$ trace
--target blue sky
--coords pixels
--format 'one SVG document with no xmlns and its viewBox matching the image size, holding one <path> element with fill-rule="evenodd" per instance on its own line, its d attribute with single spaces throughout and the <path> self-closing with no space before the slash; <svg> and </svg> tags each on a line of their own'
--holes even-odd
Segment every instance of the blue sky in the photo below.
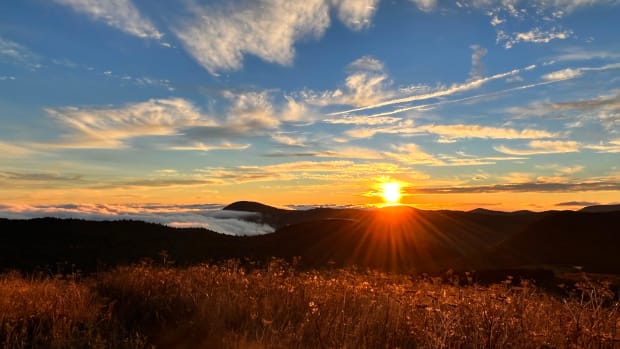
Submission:
<svg viewBox="0 0 620 349">
<path fill-rule="evenodd" d="M 406 1 L 350 0 L 256 1 L 25 0 L 0 3 L 0 167 L 1 203 L 4 211 L 17 212 L 70 203 L 109 205 L 225 203 L 248 199 L 276 205 L 311 204 L 366 205 L 379 203 L 382 182 L 399 182 L 404 192 L 402 202 L 422 208 L 572 209 L 591 204 L 620 202 L 620 23 L 619 1 L 554 0 L 545 2 L 480 0 L 448 2 L 428 0 Z"/>
</svg>

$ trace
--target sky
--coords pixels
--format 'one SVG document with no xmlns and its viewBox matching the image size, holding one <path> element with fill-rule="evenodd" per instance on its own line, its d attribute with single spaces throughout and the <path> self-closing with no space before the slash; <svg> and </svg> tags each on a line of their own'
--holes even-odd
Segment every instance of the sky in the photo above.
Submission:
<svg viewBox="0 0 620 349">
<path fill-rule="evenodd" d="M 300 207 L 309 205 L 360 206 L 380 204 L 382 183 L 398 182 L 402 189 L 401 203 L 424 209 L 471 209 L 518 210 L 577 209 L 586 205 L 620 203 L 620 2 L 596 0 L 502 1 L 257 0 L 253 1 L 87 0 L 24 0 L 0 2 L 0 210 L 4 216 L 17 217 L 66 212 L 85 215 L 178 213 L 191 214 L 239 200 L 252 200 L 282 207 Z M 181 225 L 188 220 L 171 218 L 161 222 Z"/>
</svg>

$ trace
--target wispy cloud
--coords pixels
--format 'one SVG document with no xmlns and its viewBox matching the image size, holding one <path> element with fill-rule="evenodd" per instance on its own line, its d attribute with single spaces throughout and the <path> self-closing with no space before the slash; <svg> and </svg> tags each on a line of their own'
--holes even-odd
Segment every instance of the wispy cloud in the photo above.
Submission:
<svg viewBox="0 0 620 349">
<path fill-rule="evenodd" d="M 305 108 L 289 97 L 283 104 L 275 106 L 268 91 L 235 93 L 226 90 L 223 94 L 226 107 L 221 112 L 213 116 L 205 114 L 192 102 L 183 98 L 157 99 L 111 107 L 80 107 L 46 108 L 46 112 L 66 129 L 60 141 L 47 144 L 51 146 L 71 148 L 106 148 L 110 149 L 127 147 L 133 138 L 149 136 L 168 136 L 157 140 L 159 146 L 172 150 L 193 150 L 197 151 L 222 150 L 246 150 L 251 144 L 239 141 L 245 137 L 252 136 L 266 136 L 277 130 L 282 122 L 295 121 L 305 118 Z"/>
<path fill-rule="evenodd" d="M 550 73 L 543 75 L 541 79 L 548 81 L 561 80 L 565 80 L 577 78 L 583 76 L 584 72 L 597 72 L 618 69 L 620 69 L 620 63 L 613 63 L 602 66 L 596 67 L 588 67 L 568 68 Z"/>
<path fill-rule="evenodd" d="M 424 164 L 429 165 L 434 164 L 438 164 L 442 163 L 432 155 L 427 153 L 420 149 L 418 145 L 411 143 L 401 145 L 392 147 L 393 152 L 385 152 L 386 156 L 393 159 L 403 163 L 410 164 Z"/>
<path fill-rule="evenodd" d="M 568 48 L 561 51 L 562 53 L 554 57 L 555 60 L 560 61 L 580 61 L 596 59 L 616 59 L 620 58 L 620 53 L 611 51 L 599 50 L 585 49 L 581 47 L 571 47 L 573 48 Z"/>
<path fill-rule="evenodd" d="M 301 135 L 290 134 L 282 133 L 272 134 L 271 137 L 277 144 L 284 145 L 288 147 L 299 147 L 301 148 L 311 146 L 305 136 Z"/>
<path fill-rule="evenodd" d="M 487 83 L 494 80 L 505 78 L 519 74 L 522 70 L 530 70 L 536 67 L 532 65 L 521 69 L 516 69 L 511 71 L 469 81 L 465 83 L 457 84 L 453 84 L 452 86 L 428 93 L 417 94 L 410 96 L 385 100 L 381 102 L 367 105 L 360 107 L 346 110 L 329 114 L 332 116 L 345 114 L 393 105 L 447 96 L 454 94 L 471 90 L 478 88 Z"/>
<path fill-rule="evenodd" d="M 5 158 L 5 159 L 22 158 L 29 155 L 33 154 L 35 152 L 31 148 L 20 144 L 0 141 L 0 159 Z"/>
<path fill-rule="evenodd" d="M 40 68 L 39 57 L 26 47 L 18 43 L 0 36 L 0 61 L 6 61 L 17 64 L 24 65 L 32 70 Z M 3 76 L 4 80 L 15 80 L 15 76 Z"/>
<path fill-rule="evenodd" d="M 384 152 L 384 156 L 406 165 L 424 165 L 438 167 L 478 166 L 487 165 L 493 165 L 500 161 L 512 161 L 523 160 L 526 158 L 520 157 L 491 157 L 471 155 L 459 152 L 453 155 L 446 154 L 432 155 L 422 150 L 417 144 L 410 143 L 399 145 L 392 145 L 392 152 Z"/>
<path fill-rule="evenodd" d="M 393 124 L 403 120 L 401 118 L 385 116 L 375 116 L 377 117 L 369 116 L 348 116 L 350 115 L 342 116 L 335 117 L 322 120 L 327 123 L 334 124 L 344 124 L 373 126 L 380 125 L 384 125 Z"/>
<path fill-rule="evenodd" d="M 375 58 L 370 56 L 364 56 L 350 63 L 347 68 L 348 76 L 346 77 L 344 87 L 333 90 L 319 92 L 307 90 L 300 93 L 300 97 L 308 104 L 319 106 L 340 105 L 361 106 L 380 102 L 380 101 L 393 96 L 394 92 L 389 89 L 391 82 L 388 76 L 385 72 L 383 63 Z"/>
<path fill-rule="evenodd" d="M 566 69 L 561 70 L 549 73 L 542 76 L 542 80 L 548 81 L 565 80 L 577 78 L 582 76 L 583 72 L 581 70 L 577 69 L 566 68 Z"/>
<path fill-rule="evenodd" d="M 487 54 L 487 49 L 484 48 L 478 45 L 473 45 L 469 47 L 473 50 L 471 58 L 471 62 L 472 66 L 470 72 L 470 80 L 477 80 L 483 77 L 485 73 L 486 68 L 483 61 L 483 57 Z"/>
<path fill-rule="evenodd" d="M 260 0 L 262 1 L 231 4 L 227 6 L 204 6 L 193 4 L 189 9 L 192 17 L 180 24 L 175 32 L 189 53 L 206 69 L 212 74 L 227 70 L 237 70 L 242 67 L 244 55 L 251 54 L 271 63 L 287 65 L 292 63 L 295 53 L 294 45 L 298 40 L 308 37 L 320 38 L 330 24 L 330 8 L 334 5 L 340 19 L 352 29 L 358 30 L 368 26 L 376 7 L 377 0 L 367 0 L 363 1 L 347 0 L 330 1 L 324 0 L 293 1 L 281 0 Z"/>
<path fill-rule="evenodd" d="M 55 2 L 69 7 L 76 12 L 85 14 L 94 20 L 103 22 L 110 26 L 130 34 L 141 38 L 160 39 L 163 35 L 153 24 L 150 20 L 142 15 L 131 0 L 108 0 L 104 1 L 96 0 L 54 0 Z"/>
<path fill-rule="evenodd" d="M 379 0 L 336 0 L 332 2 L 336 8 L 338 13 L 338 17 L 348 28 L 355 30 L 360 30 L 370 26 L 372 18 L 378 6 Z"/>
<path fill-rule="evenodd" d="M 435 9 L 437 5 L 438 0 L 409 0 L 414 3 L 415 3 L 418 8 L 419 9 L 425 12 L 429 12 Z"/>
<path fill-rule="evenodd" d="M 509 108 L 508 112 L 512 114 L 514 118 L 559 118 L 564 119 L 569 122 L 566 127 L 571 128 L 578 128 L 589 122 L 593 125 L 598 126 L 602 126 L 612 135 L 615 133 L 620 123 L 620 91 L 613 90 L 606 94 L 586 99 L 574 100 L 553 103 L 545 102 L 539 102 L 526 106 Z"/>
<path fill-rule="evenodd" d="M 471 138 L 494 139 L 535 139 L 556 137 L 558 135 L 547 131 L 532 129 L 527 129 L 519 130 L 512 128 L 506 128 L 468 124 L 455 124 L 453 125 L 428 125 L 418 126 L 418 129 L 421 131 L 439 135 L 443 137 L 452 139 Z"/>
<path fill-rule="evenodd" d="M 602 153 L 620 153 L 620 138 L 618 139 L 611 140 L 605 143 L 601 142 L 600 144 L 595 144 L 585 145 L 584 148 L 590 149 Z"/>
<path fill-rule="evenodd" d="M 616 191 L 620 190 L 620 182 L 613 179 L 605 180 L 583 182 L 565 182 L 561 183 L 553 182 L 538 182 L 538 181 L 522 183 L 508 184 L 501 184 L 477 186 L 454 186 L 426 188 L 418 187 L 406 190 L 411 194 L 456 194 L 479 193 L 517 192 L 564 192 L 573 193 L 587 191 Z"/>
<path fill-rule="evenodd" d="M 563 40 L 569 38 L 573 33 L 569 30 L 562 30 L 554 27 L 547 30 L 544 30 L 540 28 L 534 28 L 526 32 L 516 32 L 511 34 L 507 34 L 502 31 L 498 32 L 496 41 L 499 43 L 503 43 L 504 47 L 508 49 L 519 43 L 532 43 L 537 44 L 548 43 L 554 40 Z"/>
<path fill-rule="evenodd" d="M 71 175 L 49 172 L 20 172 L 2 171 L 0 174 L 0 180 L 15 182 L 13 181 L 24 182 L 74 182 L 78 181 L 82 179 L 82 175 Z"/>
<path fill-rule="evenodd" d="M 544 141 L 536 140 L 528 143 L 528 147 L 524 149 L 514 149 L 502 145 L 500 146 L 494 147 L 494 149 L 502 153 L 519 156 L 543 154 L 564 153 L 578 152 L 581 146 L 578 142 L 572 141 Z"/>
<path fill-rule="evenodd" d="M 280 118 L 276 115 L 272 104 L 269 98 L 268 92 L 258 92 L 236 93 L 225 91 L 223 95 L 233 103 L 228 113 L 228 123 L 234 128 L 239 130 L 252 129 L 257 129 L 274 128 L 278 126 L 280 122 Z"/>
<path fill-rule="evenodd" d="M 581 207 L 598 205 L 600 204 L 599 202 L 581 201 L 570 201 L 566 202 L 562 202 L 555 204 L 555 206 L 562 207 Z"/>
<path fill-rule="evenodd" d="M 178 145 L 169 147 L 171 150 L 190 151 L 201 151 L 224 150 L 244 150 L 249 148 L 252 144 L 237 144 L 233 143 L 225 142 L 218 144 L 207 144 L 200 142 L 192 142 L 186 145 Z"/>
<path fill-rule="evenodd" d="M 81 148 L 118 148 L 127 145 L 123 142 L 133 137 L 163 135 L 172 135 L 182 128 L 195 125 L 215 125 L 215 121 L 206 117 L 190 102 L 180 98 L 175 99 L 152 99 L 146 102 L 128 104 L 119 108 L 82 108 L 78 107 L 50 108 L 46 109 L 47 113 L 71 132 L 65 136 L 64 142 L 60 142 L 58 146 Z"/>
<path fill-rule="evenodd" d="M 210 167 L 197 170 L 197 172 L 213 180 L 220 180 L 226 183 L 233 184 L 256 182 L 277 182 L 281 184 L 287 181 L 301 180 L 308 181 L 319 181 L 327 183 L 349 183 L 353 181 L 361 181 L 365 183 L 381 177 L 390 176 L 400 176 L 420 179 L 429 177 L 427 175 L 414 170 L 407 166 L 403 166 L 396 163 L 380 161 L 374 162 L 362 161 L 358 162 L 350 160 L 329 160 L 327 161 L 293 161 L 261 166 Z"/>
<path fill-rule="evenodd" d="M 427 125 L 414 126 L 411 121 L 405 121 L 394 125 L 371 128 L 356 128 L 346 131 L 346 135 L 355 138 L 368 138 L 378 134 L 399 134 L 404 135 L 427 134 L 435 134 L 441 136 L 444 141 L 451 140 L 471 138 L 490 139 L 536 139 L 557 137 L 557 134 L 542 130 L 530 129 L 519 130 L 512 128 L 505 128 L 479 125 L 475 124 Z"/>
</svg>

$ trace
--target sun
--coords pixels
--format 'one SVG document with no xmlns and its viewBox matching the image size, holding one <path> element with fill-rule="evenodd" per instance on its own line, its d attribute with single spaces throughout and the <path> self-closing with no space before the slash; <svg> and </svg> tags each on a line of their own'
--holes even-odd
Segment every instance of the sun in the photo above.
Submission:
<svg viewBox="0 0 620 349">
<path fill-rule="evenodd" d="M 382 196 L 385 202 L 389 204 L 393 204 L 398 203 L 401 197 L 401 188 L 399 183 L 393 182 L 382 183 Z"/>
</svg>

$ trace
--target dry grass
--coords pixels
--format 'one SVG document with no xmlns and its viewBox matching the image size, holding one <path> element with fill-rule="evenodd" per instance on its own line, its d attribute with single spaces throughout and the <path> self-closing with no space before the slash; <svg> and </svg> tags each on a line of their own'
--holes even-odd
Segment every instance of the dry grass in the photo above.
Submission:
<svg viewBox="0 0 620 349">
<path fill-rule="evenodd" d="M 420 278 L 349 269 L 302 272 L 275 260 L 267 267 L 248 271 L 236 263 L 178 268 L 145 264 L 120 268 L 79 281 L 67 279 L 26 279 L 13 273 L 0 277 L 0 346 L 8 348 L 81 348 L 86 347 L 119 348 L 413 348 L 620 348 L 620 306 L 604 286 L 585 280 L 571 298 L 559 298 L 540 291 L 528 283 L 513 285 L 511 281 L 489 286 L 456 286 L 431 278 Z"/>
</svg>

